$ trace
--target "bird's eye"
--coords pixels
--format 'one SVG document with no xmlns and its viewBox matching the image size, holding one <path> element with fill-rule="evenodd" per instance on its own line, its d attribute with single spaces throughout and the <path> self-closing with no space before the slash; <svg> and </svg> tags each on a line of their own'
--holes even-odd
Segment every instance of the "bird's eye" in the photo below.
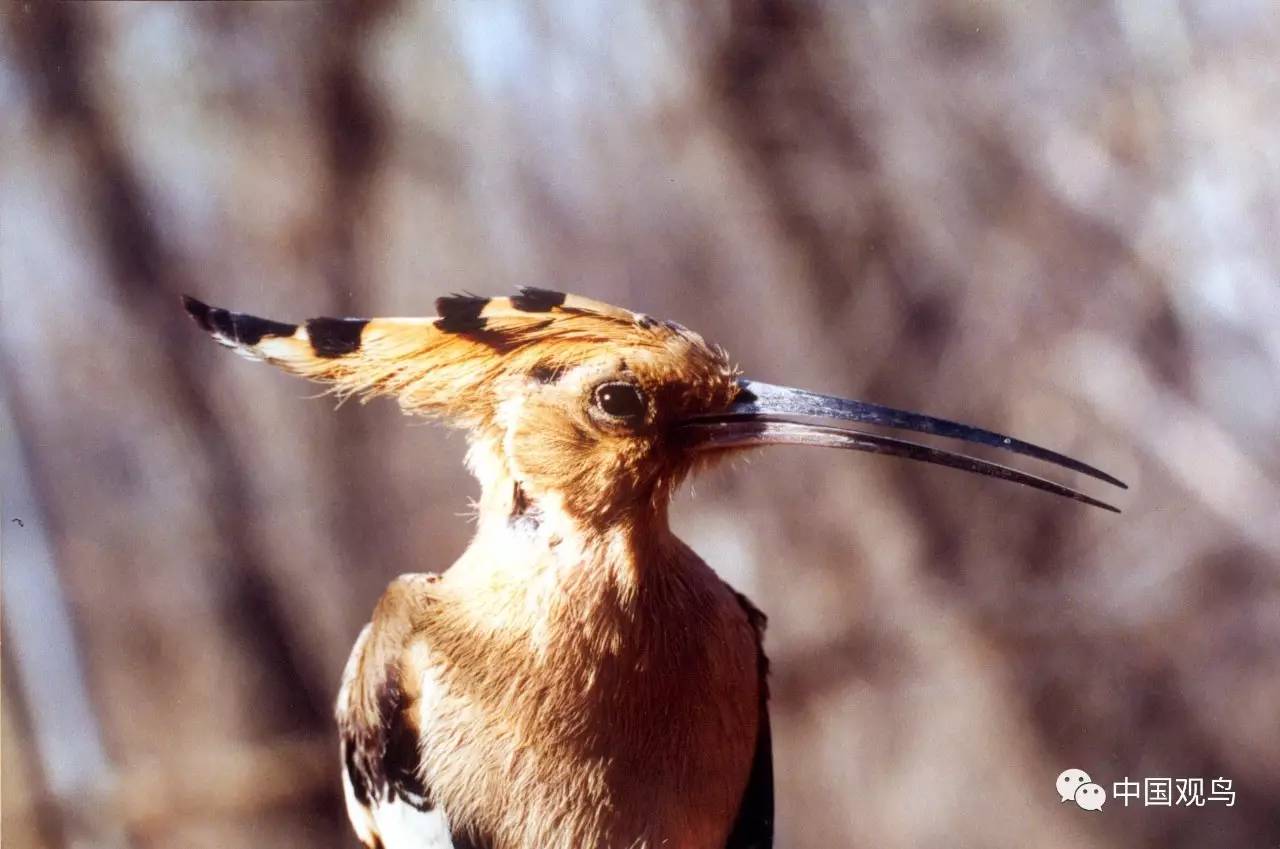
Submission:
<svg viewBox="0 0 1280 849">
<path fill-rule="evenodd" d="M 609 416 L 620 419 L 637 420 L 643 418 L 646 410 L 645 398 L 637 387 L 629 383 L 616 382 L 603 384 L 597 387 L 594 394 L 595 402 L 599 409 Z"/>
</svg>

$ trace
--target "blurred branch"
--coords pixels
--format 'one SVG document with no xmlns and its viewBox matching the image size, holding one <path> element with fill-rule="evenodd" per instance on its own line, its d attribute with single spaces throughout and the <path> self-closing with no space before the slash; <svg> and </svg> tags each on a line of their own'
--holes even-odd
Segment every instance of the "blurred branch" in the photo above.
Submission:
<svg viewBox="0 0 1280 849">
<path fill-rule="evenodd" d="M 124 302 L 141 331 L 154 342 L 157 362 L 163 364 L 159 378 L 172 401 L 172 413 L 196 436 L 203 456 L 190 459 L 208 470 L 210 481 L 205 499 L 221 551 L 219 568 L 232 578 L 224 612 L 230 628 L 251 638 L 272 689 L 263 688 L 263 699 L 273 699 L 281 708 L 275 713 L 293 726 L 312 730 L 327 727 L 328 688 L 324 677 L 288 628 L 261 546 L 246 530 L 253 514 L 248 473 L 235 448 L 228 429 L 215 412 L 189 346 L 189 326 L 179 307 L 178 295 L 190 289 L 187 269 L 172 253 L 157 226 L 144 185 L 119 135 L 112 111 L 101 104 L 91 83 L 90 61 L 96 36 L 89 13 L 80 6 L 56 5 L 23 7 L 10 13 L 20 69 L 46 124 L 76 138 L 86 217 L 96 229 L 107 268 L 104 283 Z"/>
<path fill-rule="evenodd" d="M 1222 426 L 1175 394 L 1162 388 L 1142 367 L 1137 358 L 1103 337 L 1078 337 L 1056 361 L 1060 364 L 1059 384 L 1093 406 L 1106 421 L 1123 431 L 1130 443 L 1147 453 L 1207 508 L 1243 538 L 1273 557 L 1280 558 L 1280 525 L 1274 520 L 1280 508 L 1280 484 L 1270 479 Z M 1091 375 L 1095 378 L 1077 383 L 1080 375 Z"/>
<path fill-rule="evenodd" d="M 337 757 L 335 745 L 327 736 L 302 738 L 281 738 L 259 745 L 222 747 L 172 762 L 150 762 L 129 768 L 120 776 L 115 811 L 128 828 L 146 832 L 165 826 L 177 819 L 220 816 L 243 817 L 250 813 L 302 803 L 323 794 L 328 802 L 337 803 Z"/>
<path fill-rule="evenodd" d="M 79 798 L 75 810 L 63 810 L 69 823 L 110 822 L 112 828 L 144 836 L 170 829 L 185 820 L 239 818 L 274 809 L 301 806 L 319 796 L 337 800 L 335 745 L 326 738 L 305 738 L 281 738 L 259 745 L 221 747 L 171 761 L 154 760 L 119 769 L 111 788 Z M 13 812 L 18 819 L 37 819 L 41 807 L 58 801 L 36 799 Z"/>
<path fill-rule="evenodd" d="M 4 630 L 20 693 L 31 728 L 33 749 L 53 800 L 60 810 L 71 811 L 84 797 L 98 795 L 111 786 L 113 777 L 101 740 L 101 732 L 85 682 L 70 615 L 23 456 L 17 444 L 17 431 L 9 411 L 7 397 L 0 395 L 0 432 L 6 434 L 1 449 L 3 462 L 4 550 L 3 590 L 5 599 Z M 98 818 L 69 820 L 65 828 L 68 846 L 126 846 L 125 834 Z"/>
</svg>

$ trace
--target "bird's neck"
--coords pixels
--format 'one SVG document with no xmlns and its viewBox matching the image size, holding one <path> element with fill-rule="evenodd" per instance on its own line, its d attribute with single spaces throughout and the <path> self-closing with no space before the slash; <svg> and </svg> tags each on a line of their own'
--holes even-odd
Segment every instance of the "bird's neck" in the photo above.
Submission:
<svg viewBox="0 0 1280 849">
<path fill-rule="evenodd" d="M 623 654 L 651 652 L 655 641 L 667 643 L 654 624 L 695 618 L 718 588 L 717 575 L 668 529 L 666 505 L 658 510 L 613 517 L 607 524 L 592 524 L 567 510 L 557 492 L 530 492 L 506 465 L 472 451 L 471 464 L 482 482 L 476 538 L 444 577 L 442 591 L 449 594 L 448 613 L 435 618 L 436 643 L 488 644 L 494 652 L 502 644 L 515 662 L 542 663 L 550 657 L 579 657 L 582 668 L 593 667 L 595 654 Z"/>
<path fill-rule="evenodd" d="M 589 570 L 602 580 L 639 590 L 652 573 L 685 550 L 669 529 L 667 498 L 647 499 L 633 510 L 594 514 L 569 511 L 564 492 L 531 486 L 500 452 L 481 444 L 473 446 L 467 461 L 481 483 L 477 533 L 471 547 L 489 563 L 486 569 L 507 572 L 512 579 L 533 578 L 553 567 L 566 572 Z"/>
</svg>

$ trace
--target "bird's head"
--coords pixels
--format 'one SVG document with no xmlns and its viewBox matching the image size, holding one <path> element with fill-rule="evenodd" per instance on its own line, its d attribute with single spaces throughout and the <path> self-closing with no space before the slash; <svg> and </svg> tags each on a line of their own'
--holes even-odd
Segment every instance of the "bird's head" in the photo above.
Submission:
<svg viewBox="0 0 1280 849">
<path fill-rule="evenodd" d="M 1006 479 L 1112 510 L 1108 505 L 1061 485 L 993 463 L 850 427 L 855 423 L 910 430 L 991 446 L 1046 461 L 1123 487 L 1118 480 L 1076 460 L 1000 434 L 918 414 L 743 379 L 723 351 L 679 325 L 582 298 L 538 289 L 525 289 L 513 297 L 452 296 L 438 299 L 436 318 L 312 319 L 296 326 L 213 308 L 187 297 L 186 309 L 207 332 L 245 355 L 330 384 L 337 396 L 395 395 L 406 412 L 434 416 L 470 431 L 472 468 L 486 486 L 509 481 L 516 491 L 515 509 L 552 498 L 577 520 L 590 524 L 611 523 L 630 514 L 663 511 L 674 486 L 701 461 L 754 446 L 783 443 L 825 446 L 901 456 Z"/>
</svg>

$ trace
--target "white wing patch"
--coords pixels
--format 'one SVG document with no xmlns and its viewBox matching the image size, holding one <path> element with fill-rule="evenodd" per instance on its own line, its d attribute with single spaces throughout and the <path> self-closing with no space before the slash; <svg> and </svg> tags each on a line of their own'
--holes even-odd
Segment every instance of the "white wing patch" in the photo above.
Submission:
<svg viewBox="0 0 1280 849">
<path fill-rule="evenodd" d="M 389 801 L 375 802 L 371 816 L 377 833 L 385 849 L 454 849 L 448 819 L 443 809 L 438 807 L 430 811 L 419 810 L 394 794 Z"/>
<path fill-rule="evenodd" d="M 375 846 L 376 821 L 372 811 L 357 799 L 348 769 L 344 765 L 341 772 L 347 814 L 358 839 L 367 846 Z"/>
<path fill-rule="evenodd" d="M 367 807 L 357 799 L 347 769 L 342 769 L 342 779 L 348 816 L 358 839 L 368 847 L 382 846 L 386 849 L 454 849 L 447 815 L 440 807 L 426 812 L 415 807 L 392 793 L 390 800 L 374 801 Z"/>
</svg>

